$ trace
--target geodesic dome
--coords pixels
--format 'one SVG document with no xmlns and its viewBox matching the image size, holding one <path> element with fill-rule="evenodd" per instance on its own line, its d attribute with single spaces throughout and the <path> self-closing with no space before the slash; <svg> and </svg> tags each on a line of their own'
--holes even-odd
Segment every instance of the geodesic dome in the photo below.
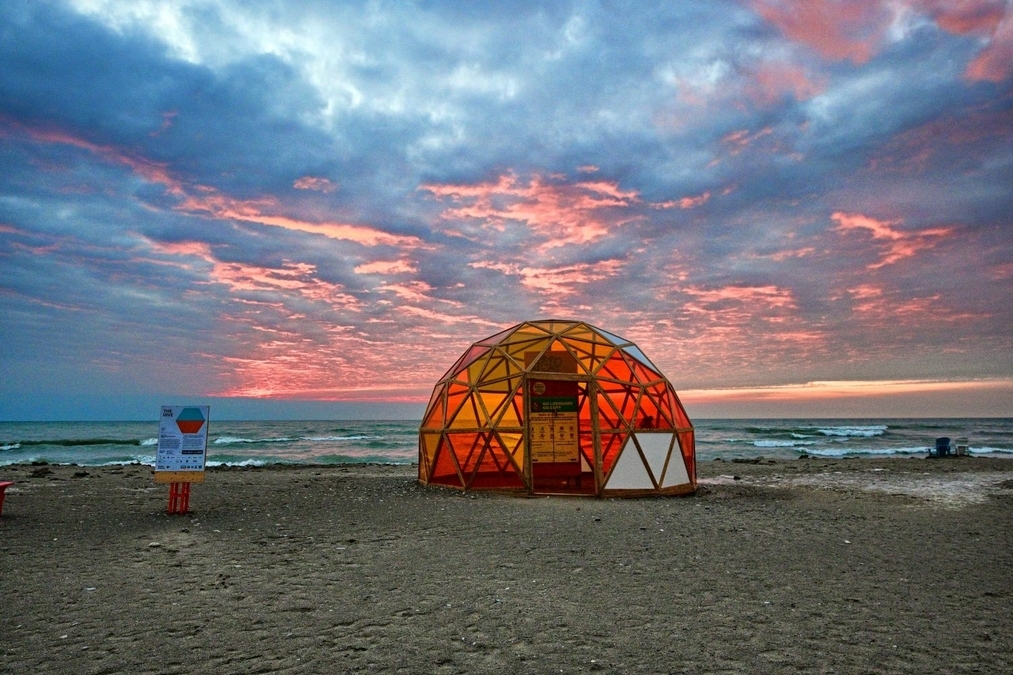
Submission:
<svg viewBox="0 0 1013 675">
<path fill-rule="evenodd" d="M 583 322 L 546 320 L 525 322 L 473 344 L 436 384 L 419 431 L 419 480 L 422 484 L 448 486 L 466 490 L 488 489 L 524 491 L 533 494 L 577 494 L 605 496 L 674 495 L 696 491 L 694 429 L 672 385 L 634 343 Z"/>
</svg>

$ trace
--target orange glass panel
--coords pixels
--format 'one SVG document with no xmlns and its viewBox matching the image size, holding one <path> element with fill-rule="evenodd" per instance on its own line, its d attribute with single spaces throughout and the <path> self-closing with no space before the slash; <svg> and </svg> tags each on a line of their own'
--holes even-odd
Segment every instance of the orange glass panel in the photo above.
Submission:
<svg viewBox="0 0 1013 675">
<path fill-rule="evenodd" d="M 436 454 L 432 469 L 430 474 L 429 481 L 431 483 L 464 487 L 463 480 L 459 472 L 451 450 L 448 444 L 445 441 L 440 447 Z"/>
<path fill-rule="evenodd" d="M 588 343 L 584 342 L 578 343 L 582 349 L 580 353 L 582 363 L 586 363 L 586 367 L 589 373 L 595 374 L 604 362 L 606 362 L 615 350 L 615 347 L 609 344 L 600 341 L 598 342 Z"/>
<path fill-rule="evenodd" d="M 688 430 L 677 433 L 678 444 L 682 455 L 685 461 L 689 478 L 694 484 L 696 481 L 695 456 L 695 435 L 693 430 Z"/>
<path fill-rule="evenodd" d="M 599 425 L 604 429 L 616 429 L 620 428 L 622 420 L 619 412 L 612 403 L 607 393 L 599 389 L 597 404 L 598 411 Z"/>
<path fill-rule="evenodd" d="M 551 321 L 539 321 L 531 322 L 530 325 L 538 328 L 552 334 L 557 335 L 575 327 L 575 323 L 568 321 Z"/>
<path fill-rule="evenodd" d="M 673 401 L 670 388 L 666 383 L 659 383 L 648 388 L 646 391 L 658 409 L 658 419 L 657 421 L 659 429 L 670 429 L 675 428 L 675 421 L 673 415 L 672 405 Z"/>
<path fill-rule="evenodd" d="M 692 427 L 692 424 L 680 400 L 674 390 L 670 394 L 674 405 L 675 421 L 679 428 Z"/>
<path fill-rule="evenodd" d="M 664 380 L 663 376 L 630 358 L 628 362 L 632 364 L 636 377 L 641 384 L 646 385 L 657 383 Z"/>
<path fill-rule="evenodd" d="M 661 418 L 659 407 L 654 399 L 646 391 L 641 394 L 634 427 L 644 429 L 652 429 L 667 428 L 667 421 Z"/>
<path fill-rule="evenodd" d="M 486 443 L 486 434 L 454 434 L 453 441 L 453 448 L 466 483 L 470 482 L 470 478 L 477 468 L 485 451 Z"/>
<path fill-rule="evenodd" d="M 598 377 L 604 377 L 622 382 L 635 382 L 633 373 L 628 363 L 622 357 L 621 352 L 617 351 L 605 362 L 601 365 L 597 373 Z"/>
<path fill-rule="evenodd" d="M 531 323 L 524 323 L 510 334 L 505 336 L 496 343 L 501 346 L 514 345 L 521 343 L 528 343 L 539 342 L 547 339 L 551 337 L 551 331 L 547 331 Z"/>
<path fill-rule="evenodd" d="M 486 440 L 480 460 L 469 478 L 469 486 L 473 488 L 524 488 L 524 482 L 515 465 L 511 460 L 510 454 L 502 444 L 502 437 L 493 433 Z"/>
<path fill-rule="evenodd" d="M 639 387 L 629 386 L 619 386 L 608 382 L 606 390 L 609 399 L 618 411 L 623 422 L 630 423 L 634 421 L 636 406 L 636 400 L 640 391 Z"/>
</svg>

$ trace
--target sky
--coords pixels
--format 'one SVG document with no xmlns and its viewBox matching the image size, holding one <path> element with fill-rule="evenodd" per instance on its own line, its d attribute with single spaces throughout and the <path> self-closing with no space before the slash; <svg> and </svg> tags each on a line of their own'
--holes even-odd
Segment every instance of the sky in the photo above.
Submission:
<svg viewBox="0 0 1013 675">
<path fill-rule="evenodd" d="M 412 418 L 420 415 L 435 383 L 470 344 L 528 319 L 578 319 L 633 341 L 666 373 L 692 417 L 1013 416 L 1013 2 L 998 0 L 687 0 L 680 2 L 372 2 L 231 0 L 6 0 L 0 4 L 0 420 L 155 419 L 160 404 L 209 402 L 232 418 Z"/>
</svg>

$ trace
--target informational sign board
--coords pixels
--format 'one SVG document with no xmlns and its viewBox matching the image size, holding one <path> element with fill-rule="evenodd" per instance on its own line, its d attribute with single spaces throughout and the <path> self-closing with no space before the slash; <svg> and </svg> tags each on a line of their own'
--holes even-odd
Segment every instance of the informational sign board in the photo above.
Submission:
<svg viewBox="0 0 1013 675">
<path fill-rule="evenodd" d="M 529 445 L 532 463 L 560 463 L 579 462 L 578 409 L 579 384 L 575 381 L 544 379 L 531 379 L 528 383 L 530 417 L 529 422 Z"/>
<path fill-rule="evenodd" d="M 192 482 L 204 483 L 204 473 L 206 460 L 209 419 L 209 406 L 162 406 L 155 467 L 155 481 L 161 483 Z"/>
</svg>

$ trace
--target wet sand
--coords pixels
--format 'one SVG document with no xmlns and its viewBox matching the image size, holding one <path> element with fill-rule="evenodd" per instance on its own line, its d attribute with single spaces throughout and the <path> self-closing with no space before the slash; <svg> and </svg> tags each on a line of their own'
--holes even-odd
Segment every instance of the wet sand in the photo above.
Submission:
<svg viewBox="0 0 1013 675">
<path fill-rule="evenodd" d="M 414 467 L 356 466 L 210 470 L 205 484 L 193 486 L 189 515 L 166 515 L 168 486 L 154 484 L 148 467 L 13 466 L 0 468 L 0 480 L 12 480 L 0 524 L 0 673 L 329 673 L 333 672 L 476 673 L 779 673 L 1013 673 L 1013 461 L 978 458 L 949 459 L 805 460 L 755 463 L 701 462 L 702 488 L 694 497 L 632 500 L 467 494 L 417 486 Z"/>
</svg>

